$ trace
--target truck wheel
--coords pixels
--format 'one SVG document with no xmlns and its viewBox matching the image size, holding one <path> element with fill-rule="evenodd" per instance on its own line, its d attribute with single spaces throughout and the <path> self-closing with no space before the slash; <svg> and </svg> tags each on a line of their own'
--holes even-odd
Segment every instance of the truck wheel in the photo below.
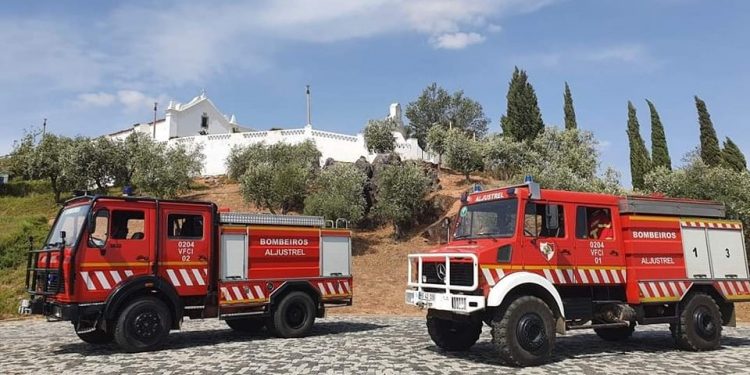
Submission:
<svg viewBox="0 0 750 375">
<path fill-rule="evenodd" d="M 431 311 L 428 313 L 426 322 L 429 335 L 435 344 L 442 349 L 449 351 L 463 351 L 467 350 L 476 343 L 480 336 L 482 327 L 482 322 L 467 321 L 462 322 L 439 318 L 434 316 Z"/>
<path fill-rule="evenodd" d="M 114 337 L 111 331 L 106 332 L 100 328 L 96 328 L 95 330 L 83 333 L 76 331 L 77 336 L 83 341 L 87 343 L 96 345 L 107 344 L 113 341 Z"/>
<path fill-rule="evenodd" d="M 226 324 L 232 329 L 236 331 L 251 334 L 256 334 L 260 332 L 265 326 L 265 322 L 260 318 L 241 318 L 237 319 L 231 319 L 225 320 Z"/>
<path fill-rule="evenodd" d="M 712 350 L 718 348 L 720 344 L 722 325 L 722 319 L 720 310 L 714 299 L 705 293 L 695 293 L 681 307 L 681 311 L 678 323 L 674 324 L 670 327 L 677 344 L 682 349 L 694 351 Z"/>
<path fill-rule="evenodd" d="M 542 299 L 532 296 L 526 296 L 515 299 L 504 311 L 499 312 L 492 321 L 492 341 L 501 358 L 508 364 L 516 366 L 533 366 L 543 364 L 549 360 L 555 343 L 555 323 L 553 313 Z"/>
<path fill-rule="evenodd" d="M 114 335 L 115 340 L 120 347 L 127 352 L 134 352 L 149 351 L 154 349 L 160 345 L 168 335 L 171 327 L 171 316 L 169 311 L 165 304 L 159 299 L 151 297 L 144 297 L 133 301 L 125 307 L 118 317 Z"/>
<path fill-rule="evenodd" d="M 635 329 L 635 323 L 633 322 L 628 326 L 624 327 L 610 328 L 595 328 L 594 330 L 597 335 L 602 339 L 606 341 L 621 341 L 629 339 L 632 335 Z"/>
<path fill-rule="evenodd" d="M 273 312 L 271 319 L 268 324 L 269 329 L 274 335 L 284 338 L 292 338 L 304 336 L 309 331 L 315 320 L 315 305 L 313 300 L 307 293 L 296 291 L 290 293 L 284 297 Z"/>
</svg>

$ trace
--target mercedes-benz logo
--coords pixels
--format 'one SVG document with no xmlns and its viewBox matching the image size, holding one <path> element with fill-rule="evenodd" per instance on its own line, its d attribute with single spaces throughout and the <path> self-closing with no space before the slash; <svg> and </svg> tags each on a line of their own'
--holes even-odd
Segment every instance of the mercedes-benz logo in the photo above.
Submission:
<svg viewBox="0 0 750 375">
<path fill-rule="evenodd" d="M 438 278 L 442 281 L 445 281 L 446 271 L 446 265 L 441 263 L 436 266 L 436 270 Z"/>
</svg>

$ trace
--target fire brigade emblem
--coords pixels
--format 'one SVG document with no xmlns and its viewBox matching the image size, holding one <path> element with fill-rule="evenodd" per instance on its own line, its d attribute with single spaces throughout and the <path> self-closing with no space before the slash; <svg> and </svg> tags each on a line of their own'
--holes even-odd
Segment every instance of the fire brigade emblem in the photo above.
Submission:
<svg viewBox="0 0 750 375">
<path fill-rule="evenodd" d="M 553 244 L 548 242 L 541 242 L 540 245 L 540 251 L 545 257 L 547 261 L 550 261 L 554 255 L 555 252 Z"/>
</svg>

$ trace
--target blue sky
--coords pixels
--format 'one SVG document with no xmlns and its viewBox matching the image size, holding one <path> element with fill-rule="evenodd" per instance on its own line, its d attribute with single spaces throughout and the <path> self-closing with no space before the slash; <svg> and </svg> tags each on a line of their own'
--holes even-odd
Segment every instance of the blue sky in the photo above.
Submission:
<svg viewBox="0 0 750 375">
<path fill-rule="evenodd" d="M 655 103 L 664 123 L 673 162 L 678 165 L 683 155 L 698 144 L 698 129 L 693 94 L 705 99 L 720 138 L 729 136 L 745 151 L 750 150 L 750 128 L 746 111 L 750 86 L 750 1 L 655 0 L 520 0 L 476 1 L 422 0 L 403 2 L 394 0 L 330 1 L 292 0 L 275 2 L 257 1 L 251 3 L 174 1 L 90 2 L 46 1 L 7 3 L 0 12 L 0 86 L 1 129 L 0 154 L 8 153 L 25 128 L 39 126 L 46 117 L 50 131 L 70 135 L 100 135 L 151 119 L 154 99 L 164 108 L 170 99 L 185 103 L 204 89 L 224 113 L 236 115 L 240 124 L 261 129 L 273 127 L 299 127 L 305 124 L 304 85 L 312 84 L 314 127 L 352 134 L 359 132 L 368 119 L 386 116 L 390 102 L 409 103 L 432 81 L 452 91 L 459 89 L 480 102 L 492 121 L 490 131 L 499 131 L 499 117 L 504 111 L 508 81 L 515 65 L 527 70 L 538 95 L 545 123 L 562 125 L 562 93 L 565 80 L 571 85 L 579 127 L 593 131 L 601 142 L 603 166 L 613 166 L 623 174 L 622 182 L 629 186 L 628 148 L 625 133 L 627 99 L 638 107 L 642 133 L 648 142 L 650 130 L 646 97 Z"/>
</svg>

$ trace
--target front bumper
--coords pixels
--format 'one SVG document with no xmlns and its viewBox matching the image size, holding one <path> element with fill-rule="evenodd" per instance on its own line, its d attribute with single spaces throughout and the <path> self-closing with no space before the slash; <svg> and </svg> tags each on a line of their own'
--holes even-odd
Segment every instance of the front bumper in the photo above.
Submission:
<svg viewBox="0 0 750 375">
<path fill-rule="evenodd" d="M 452 312 L 460 314 L 468 314 L 485 309 L 485 298 L 480 296 L 446 293 L 441 293 L 423 292 L 416 290 L 405 290 L 405 300 L 406 304 L 413 305 L 419 307 Z"/>
<path fill-rule="evenodd" d="M 17 312 L 22 315 L 44 315 L 50 320 L 76 321 L 82 319 L 95 319 L 99 317 L 104 305 L 103 303 L 83 304 L 67 304 L 54 301 L 48 301 L 41 298 L 29 300 L 22 300 Z"/>
</svg>

